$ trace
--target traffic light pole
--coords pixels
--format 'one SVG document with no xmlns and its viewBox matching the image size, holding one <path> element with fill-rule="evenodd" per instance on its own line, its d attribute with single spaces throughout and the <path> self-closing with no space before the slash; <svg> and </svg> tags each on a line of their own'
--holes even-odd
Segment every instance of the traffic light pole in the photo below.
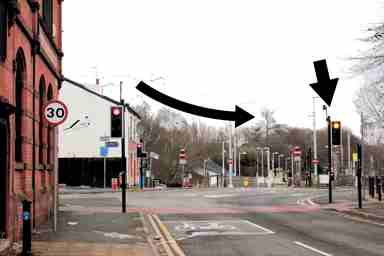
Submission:
<svg viewBox="0 0 384 256">
<path fill-rule="evenodd" d="M 358 205 L 361 210 L 362 206 L 362 184 L 361 180 L 362 176 L 362 146 L 359 144 L 357 144 L 358 161 L 357 164 L 357 171 L 356 176 L 357 174 L 358 190 Z"/>
<path fill-rule="evenodd" d="M 332 170 L 332 140 L 331 123 L 331 119 L 330 115 L 327 116 L 328 128 L 328 156 L 329 180 L 329 186 L 328 184 L 329 190 L 329 203 L 332 203 L 332 174 L 331 176 Z"/>
<path fill-rule="evenodd" d="M 126 211 L 126 165 L 125 146 L 125 106 L 124 101 L 125 100 L 121 99 L 121 103 L 123 107 L 122 110 L 122 128 L 121 147 L 121 169 L 123 173 L 122 178 L 122 212 L 125 213 Z"/>
</svg>

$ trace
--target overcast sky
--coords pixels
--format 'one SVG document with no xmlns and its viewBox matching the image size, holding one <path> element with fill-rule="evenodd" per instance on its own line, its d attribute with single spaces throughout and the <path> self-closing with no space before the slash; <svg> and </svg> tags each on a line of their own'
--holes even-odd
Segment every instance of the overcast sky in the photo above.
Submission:
<svg viewBox="0 0 384 256">
<path fill-rule="evenodd" d="M 313 91 L 308 85 L 316 81 L 313 60 L 327 59 L 330 76 L 340 78 L 331 109 L 334 120 L 338 119 L 358 133 L 359 129 L 359 117 L 352 102 L 355 91 L 361 83 L 358 78 L 348 78 L 349 57 L 357 55 L 362 46 L 357 39 L 364 36 L 364 32 L 371 24 L 381 21 L 380 16 L 384 14 L 383 1 L 367 0 L 258 0 L 107 0 L 78 0 L 64 2 L 63 25 L 63 45 L 65 54 L 63 67 L 65 76 L 82 83 L 94 83 L 97 73 L 103 84 L 124 82 L 124 98 L 134 105 L 144 98 L 156 109 L 160 106 L 134 90 L 137 83 L 141 78 L 158 90 L 178 99 L 207 107 L 233 111 L 236 104 L 253 114 L 257 118 L 244 125 L 252 125 L 260 116 L 260 109 L 265 106 L 276 110 L 276 121 L 294 126 L 312 127 L 311 115 Z M 322 110 L 323 101 L 317 99 L 318 128 L 325 126 L 325 115 Z M 118 97 L 119 88 L 111 86 L 104 89 L 105 94 L 114 97 Z M 201 118 L 206 123 L 219 125 L 224 123 Z"/>
</svg>

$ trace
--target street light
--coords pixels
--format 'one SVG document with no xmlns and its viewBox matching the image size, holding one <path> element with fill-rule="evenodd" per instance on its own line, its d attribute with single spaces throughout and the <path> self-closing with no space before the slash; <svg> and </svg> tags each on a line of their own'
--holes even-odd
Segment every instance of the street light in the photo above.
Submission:
<svg viewBox="0 0 384 256">
<path fill-rule="evenodd" d="M 282 168 L 281 167 L 281 162 L 280 158 L 283 158 L 284 156 L 284 154 L 280 154 L 278 157 L 278 169 L 280 172 Z"/>
<path fill-rule="evenodd" d="M 274 176 L 276 176 L 275 160 L 275 155 L 279 155 L 279 153 L 278 152 L 274 152 L 272 155 L 272 169 L 274 172 Z"/>
<path fill-rule="evenodd" d="M 256 150 L 260 152 L 261 152 L 261 173 L 264 178 L 264 168 L 263 153 L 263 149 L 261 147 L 257 147 Z"/>
<path fill-rule="evenodd" d="M 270 176 L 270 149 L 271 148 L 267 147 L 262 148 L 266 151 L 267 155 L 267 167 L 268 179 Z"/>
<path fill-rule="evenodd" d="M 241 155 L 246 155 L 247 153 L 248 152 L 244 152 L 240 153 L 239 151 L 239 177 L 241 177 Z"/>
</svg>

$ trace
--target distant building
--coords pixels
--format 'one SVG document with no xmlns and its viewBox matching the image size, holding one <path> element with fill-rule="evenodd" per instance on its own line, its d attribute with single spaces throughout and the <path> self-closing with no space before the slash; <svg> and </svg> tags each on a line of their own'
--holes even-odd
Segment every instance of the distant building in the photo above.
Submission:
<svg viewBox="0 0 384 256">
<path fill-rule="evenodd" d="M 371 122 L 369 123 L 365 123 L 365 131 L 364 138 L 366 143 L 371 145 L 382 144 L 384 143 L 384 125 L 376 122 Z"/>
<path fill-rule="evenodd" d="M 63 183 L 70 186 L 78 186 L 83 185 L 97 187 L 104 187 L 104 158 L 101 154 L 101 147 L 106 146 L 106 139 L 114 143 L 113 147 L 108 147 L 108 154 L 106 157 L 106 185 L 111 186 L 111 178 L 117 178 L 122 170 L 120 161 L 121 157 L 121 138 L 112 138 L 108 139 L 110 135 L 111 126 L 111 107 L 119 105 L 120 102 L 100 94 L 79 83 L 73 81 L 69 79 L 65 79 L 60 93 L 60 99 L 67 105 L 69 114 L 68 118 L 65 123 L 60 126 L 59 133 L 59 183 Z M 140 116 L 127 104 L 125 106 L 125 125 L 127 169 L 127 184 L 132 186 L 139 184 L 139 172 L 138 163 L 136 155 L 137 144 L 139 141 L 137 130 L 137 125 L 140 120 Z"/>
<path fill-rule="evenodd" d="M 3 237 L 10 242 L 21 239 L 22 223 L 22 200 L 28 200 L 32 202 L 31 208 L 33 229 L 49 219 L 49 215 L 53 214 L 54 182 L 54 154 L 55 138 L 54 129 L 45 122 L 43 116 L 43 108 L 47 101 L 57 99 L 62 79 L 62 0 L 0 0 L 0 7 L 0 150 L 0 248 L 3 248 Z"/>
</svg>

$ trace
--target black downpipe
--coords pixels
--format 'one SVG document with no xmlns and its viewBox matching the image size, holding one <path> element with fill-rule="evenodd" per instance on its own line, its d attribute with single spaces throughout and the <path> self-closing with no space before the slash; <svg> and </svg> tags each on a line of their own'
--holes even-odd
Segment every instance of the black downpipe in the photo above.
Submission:
<svg viewBox="0 0 384 256">
<path fill-rule="evenodd" d="M 35 229 L 36 225 L 36 208 L 35 204 L 36 200 L 36 176 L 35 178 L 36 172 L 36 158 L 35 160 L 36 151 L 35 146 L 36 148 L 35 126 L 35 111 L 36 105 L 35 99 L 36 71 L 36 55 L 39 50 L 39 43 L 38 39 L 39 29 L 38 23 L 36 20 L 36 11 L 35 14 L 35 22 L 34 26 L 38 28 L 34 31 L 34 38 L 32 46 L 32 72 L 33 76 L 32 87 L 33 106 L 32 123 L 33 123 L 32 130 L 33 134 L 32 135 L 32 147 L 33 145 L 32 152 L 33 155 L 32 160 L 32 188 L 33 192 L 32 209 L 32 217 L 33 215 L 32 221 L 33 229 Z"/>
</svg>

